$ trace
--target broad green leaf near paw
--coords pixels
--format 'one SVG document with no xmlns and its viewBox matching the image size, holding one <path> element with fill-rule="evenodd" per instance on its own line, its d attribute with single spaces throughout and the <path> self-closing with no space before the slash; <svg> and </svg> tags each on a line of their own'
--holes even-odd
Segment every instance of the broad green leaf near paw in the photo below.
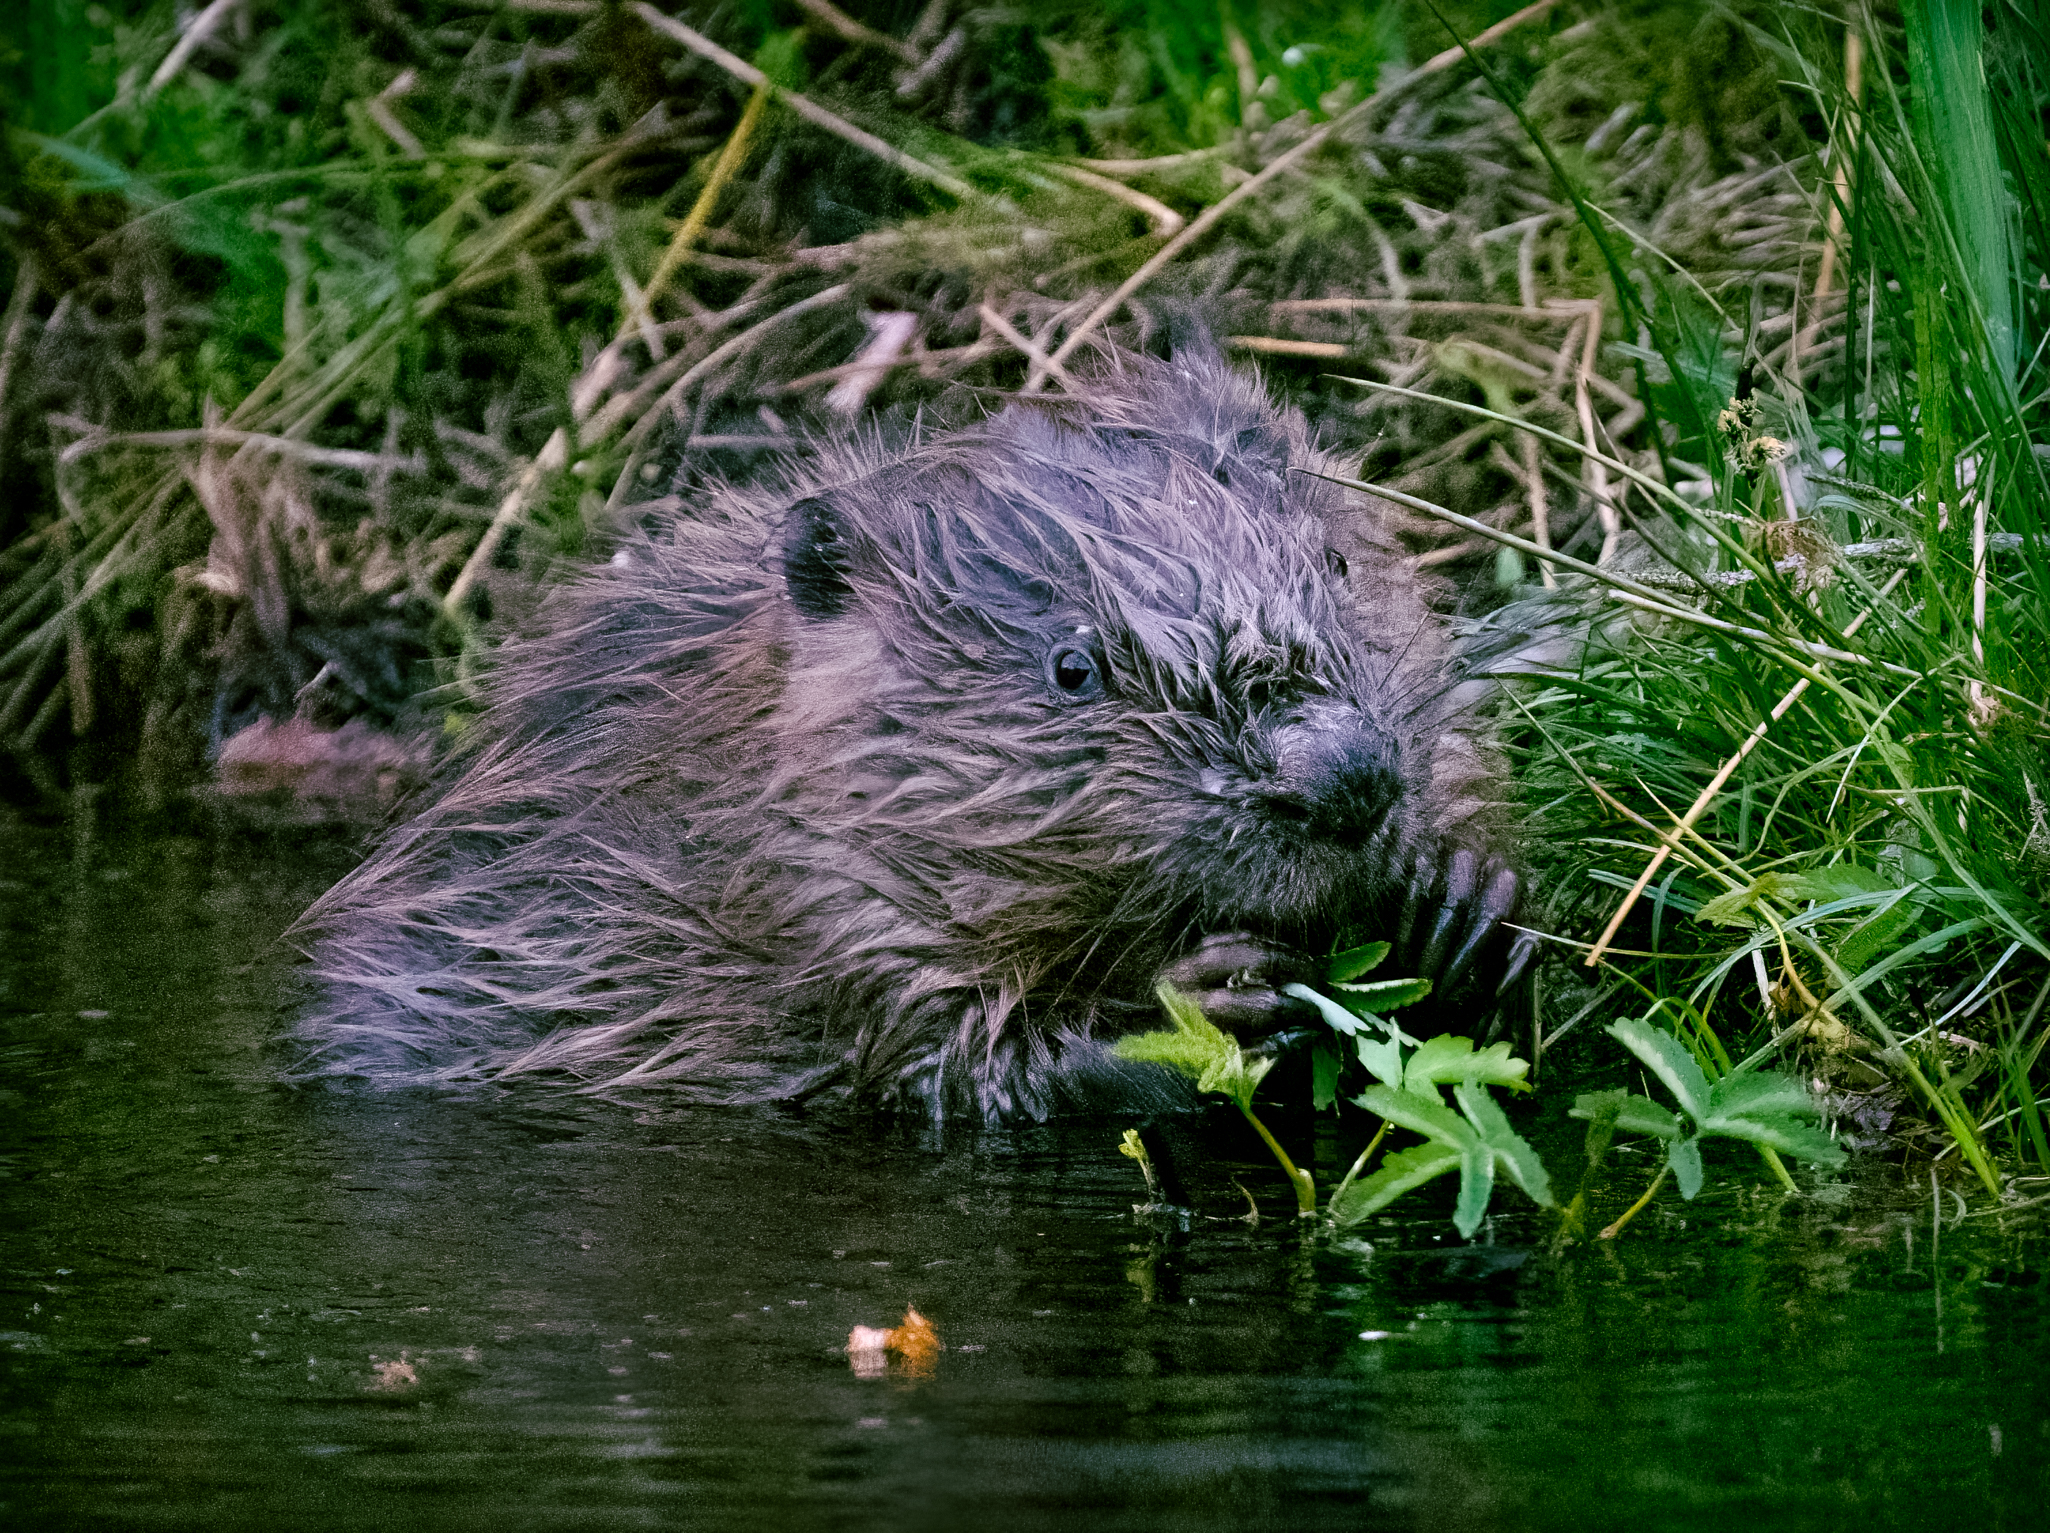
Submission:
<svg viewBox="0 0 2050 1533">
<path fill-rule="evenodd" d="M 1342 984 L 1353 982 L 1385 960 L 1391 950 L 1391 944 L 1387 942 L 1374 942 L 1352 948 L 1333 955 L 1327 962 L 1325 978 L 1327 983 Z"/>
<path fill-rule="evenodd" d="M 1340 1003 L 1358 1015 L 1374 1017 L 1415 1004 L 1430 994 L 1432 986 L 1427 978 L 1410 978 L 1378 981 L 1360 984 L 1334 983 L 1332 987 Z"/>
</svg>

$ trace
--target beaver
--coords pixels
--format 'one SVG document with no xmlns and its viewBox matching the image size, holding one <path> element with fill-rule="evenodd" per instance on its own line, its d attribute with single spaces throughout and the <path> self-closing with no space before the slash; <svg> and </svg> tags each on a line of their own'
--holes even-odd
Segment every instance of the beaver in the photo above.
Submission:
<svg viewBox="0 0 2050 1533">
<path fill-rule="evenodd" d="M 1112 354 L 1076 397 L 1014 401 L 978 424 L 945 433 L 823 446 L 775 492 L 724 485 L 622 537 L 609 562 L 558 592 L 534 632 L 500 647 L 482 714 L 424 810 L 392 830 L 301 922 L 320 997 L 299 1022 L 306 1074 L 439 1083 L 547 1073 L 595 1089 L 661 1085 L 720 1104 L 795 1098 L 830 1087 L 932 1113 L 1004 1119 L 1159 1092 L 1166 1071 L 1116 1060 L 1107 1042 L 1160 1024 L 1156 985 L 1169 980 L 1248 1042 L 1272 1036 L 1301 1008 L 1280 987 L 1316 975 L 1335 944 L 1392 937 L 1402 970 L 1434 979 L 1440 1016 L 1471 1024 L 1526 965 L 1530 943 L 1507 928 L 1523 887 L 1503 832 L 1482 680 L 1467 678 L 1430 586 L 1398 543 L 1394 508 L 1338 488 L 1302 416 L 1201 348 L 1167 359 Z"/>
</svg>

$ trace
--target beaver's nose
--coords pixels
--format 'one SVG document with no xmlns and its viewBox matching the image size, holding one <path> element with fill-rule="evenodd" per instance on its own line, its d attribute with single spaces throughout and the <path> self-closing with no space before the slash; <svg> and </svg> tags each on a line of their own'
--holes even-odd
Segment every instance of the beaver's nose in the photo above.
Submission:
<svg viewBox="0 0 2050 1533">
<path fill-rule="evenodd" d="M 1277 766 L 1273 776 L 1260 786 L 1264 807 L 1277 819 L 1297 823 L 1314 836 L 1335 840 L 1357 840 L 1374 833 L 1394 805 L 1400 794 L 1399 758 L 1395 742 L 1362 715 L 1352 710 L 1324 710 L 1278 729 L 1272 741 Z"/>
</svg>

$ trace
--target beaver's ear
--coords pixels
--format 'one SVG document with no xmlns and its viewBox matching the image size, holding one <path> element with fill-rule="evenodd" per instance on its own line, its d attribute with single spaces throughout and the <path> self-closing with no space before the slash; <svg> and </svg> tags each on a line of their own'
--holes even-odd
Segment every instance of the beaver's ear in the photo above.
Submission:
<svg viewBox="0 0 2050 1533">
<path fill-rule="evenodd" d="M 786 514 L 782 538 L 782 570 L 791 603 L 801 615 L 816 620 L 838 617 L 847 611 L 854 593 L 847 577 L 849 551 L 835 507 L 825 498 L 814 497 L 795 503 Z"/>
</svg>

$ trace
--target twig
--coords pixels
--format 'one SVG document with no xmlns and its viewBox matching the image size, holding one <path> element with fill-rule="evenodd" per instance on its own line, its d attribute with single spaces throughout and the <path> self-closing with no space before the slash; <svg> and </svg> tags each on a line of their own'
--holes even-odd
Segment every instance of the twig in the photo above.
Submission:
<svg viewBox="0 0 2050 1533">
<path fill-rule="evenodd" d="M 717 367 L 759 341 L 768 330 L 784 321 L 844 299 L 852 290 L 849 284 L 839 284 L 824 290 L 763 318 L 701 359 L 671 384 L 654 406 L 643 412 L 621 442 L 629 454 L 606 504 L 609 512 L 622 503 L 639 465 L 643 440 L 664 411 L 673 407 L 693 384 Z M 605 422 L 608 432 L 624 416 Z M 612 405 L 600 417 L 611 414 Z"/>
<path fill-rule="evenodd" d="M 0 336 L 0 443 L 4 443 L 7 421 L 6 400 L 15 360 L 19 352 L 28 316 L 38 287 L 38 269 L 33 253 L 23 253 L 19 260 L 16 279 L 6 313 L 4 336 Z"/>
<path fill-rule="evenodd" d="M 653 306 L 706 227 L 722 191 L 739 168 L 772 91 L 766 81 L 756 87 L 734 129 L 730 133 L 706 181 L 640 293 L 640 311 L 652 325 Z M 581 422 L 596 406 L 600 395 L 618 373 L 626 347 L 635 330 L 635 314 L 629 313 L 611 342 L 591 362 L 571 388 L 572 415 Z M 664 361 L 659 344 L 650 337 L 649 348 L 654 361 Z"/>
<path fill-rule="evenodd" d="M 904 174 L 927 181 L 961 200 L 973 200 L 981 196 L 972 185 L 956 176 L 901 151 L 880 138 L 861 129 L 800 94 L 773 85 L 762 72 L 684 24 L 665 15 L 643 0 L 635 0 L 627 7 L 653 29 L 677 41 L 701 57 L 758 90 L 766 86 L 798 116 L 883 160 Z"/>
<path fill-rule="evenodd" d="M 1264 336 L 1231 336 L 1226 338 L 1226 344 L 1233 349 L 1268 355 L 1294 356 L 1337 360 L 1352 354 L 1353 348 L 1339 343 L 1298 340 Z"/>
<path fill-rule="evenodd" d="M 1062 364 L 1106 320 L 1174 258 L 1212 229 L 1225 215 L 1256 192 L 1289 171 L 1336 134 L 1368 116 L 1431 75 L 1447 70 L 1466 56 L 1466 48 L 1456 46 L 1434 56 L 1403 80 L 1376 92 L 1318 128 L 1209 206 L 1133 273 L 1074 328 L 1048 360 Z M 1487 46 L 1521 25 L 1546 15 L 1558 0 L 1537 0 L 1478 35 L 1469 46 Z M 1023 391 L 1030 394 L 1043 385 L 1044 375 L 1029 377 Z"/>
<path fill-rule="evenodd" d="M 708 224 L 724 187 L 738 171 L 773 89 L 765 78 L 757 83 L 737 124 L 728 137 L 707 180 L 647 282 L 643 294 L 650 305 L 658 297 Z"/>
<path fill-rule="evenodd" d="M 404 126 L 392 109 L 391 103 L 409 93 L 417 82 L 416 72 L 409 68 L 404 70 L 383 90 L 363 103 L 364 112 L 393 142 L 406 159 L 418 160 L 425 158 L 426 151 L 420 140 Z"/>
<path fill-rule="evenodd" d="M 1180 232 L 1187 221 L 1181 213 L 1157 199 L 1103 175 L 1077 166 L 1056 161 L 1045 163 L 1043 168 L 1076 184 L 1099 192 L 1123 203 L 1139 212 L 1147 219 L 1150 233 L 1156 237 L 1169 238 Z"/>
<path fill-rule="evenodd" d="M 542 487 L 567 462 L 568 430 L 558 426 L 533 461 L 526 465 L 443 598 L 443 611 L 452 618 L 460 618 L 462 604 L 479 571 L 487 565 L 515 520 L 523 513 Z"/>
<path fill-rule="evenodd" d="M 984 322 L 1030 360 L 1036 371 L 1042 369 L 1055 378 L 1066 392 L 1074 395 L 1085 392 L 1064 367 L 1047 356 L 1039 344 L 1019 331 L 1006 319 L 985 302 L 979 306 L 979 313 Z"/>
<path fill-rule="evenodd" d="M 419 474 L 429 471 L 425 460 L 417 456 L 397 457 L 378 452 L 324 447 L 295 438 L 216 426 L 162 431 L 96 435 L 70 443 L 58 455 L 58 463 L 68 465 L 89 454 L 113 447 L 236 447 L 288 457 L 313 466 L 339 468 L 363 473 L 396 472 Z"/>
<path fill-rule="evenodd" d="M 1630 593 L 1614 592 L 1611 598 L 1658 616 L 1685 622 L 1756 642 L 1785 645 L 1813 658 L 1876 667 L 1895 675 L 1917 681 L 1926 679 L 1927 673 L 1858 653 L 1738 624 L 1677 604 L 1646 599 Z"/>
<path fill-rule="evenodd" d="M 848 42 L 890 53 L 906 65 L 916 67 L 921 61 L 920 53 L 908 43 L 863 24 L 827 0 L 796 0 L 800 7 Z"/>
<path fill-rule="evenodd" d="M 1587 305 L 1579 300 L 1569 304 L 1554 300 L 1545 308 L 1474 301 L 1450 300 L 1414 300 L 1405 298 L 1328 297 L 1315 299 L 1278 300 L 1268 305 L 1271 313 L 1328 313 L 1394 311 L 1435 314 L 1569 321 L 1577 319 Z"/>
<path fill-rule="evenodd" d="M 1613 497 L 1605 464 L 1601 460 L 1591 393 L 1605 317 L 1603 301 L 1597 297 L 1586 304 L 1586 332 L 1575 376 L 1575 405 L 1588 457 L 1588 491 L 1604 534 L 1595 562 L 1606 566 L 1612 558 L 1622 530 L 1621 515 Z"/>
<path fill-rule="evenodd" d="M 203 45 L 241 0 L 212 0 L 211 4 L 193 18 L 168 54 L 151 77 L 142 94 L 146 102 L 179 74 L 199 47 Z"/>
<path fill-rule="evenodd" d="M 1840 121 L 1838 141 L 1832 145 L 1833 190 L 1826 222 L 1826 230 L 1813 297 L 1815 314 L 1806 329 L 1791 334 L 1787 366 L 1788 380 L 1797 388 L 1801 382 L 1802 353 L 1812 347 L 1825 319 L 1823 301 L 1831 291 L 1844 231 L 1844 212 L 1851 196 L 1850 165 L 1856 150 L 1857 118 L 1862 106 L 1863 40 L 1855 14 L 1846 26 L 1844 49 L 1847 107 Z"/>
<path fill-rule="evenodd" d="M 1531 511 L 1534 543 L 1548 556 L 1552 545 L 1549 522 L 1549 503 L 1545 492 L 1539 445 L 1536 438 L 1526 432 L 1519 435 L 1523 458 L 1523 472 Z M 1549 557 L 1541 556 L 1538 567 L 1542 586 L 1548 590 L 1557 589 L 1558 581 Z"/>
<path fill-rule="evenodd" d="M 858 414 L 894 363 L 907 349 L 917 334 L 920 315 L 912 311 L 891 310 L 866 316 L 871 332 L 869 339 L 853 360 L 853 369 L 826 395 L 825 406 L 842 416 L 850 418 Z"/>
<path fill-rule="evenodd" d="M 1150 174 L 1214 158 L 1226 152 L 1222 145 L 1209 148 L 1145 159 L 1098 159 L 1084 158 L 1074 161 L 1078 165 L 1110 175 L 1131 175 Z"/>
</svg>

